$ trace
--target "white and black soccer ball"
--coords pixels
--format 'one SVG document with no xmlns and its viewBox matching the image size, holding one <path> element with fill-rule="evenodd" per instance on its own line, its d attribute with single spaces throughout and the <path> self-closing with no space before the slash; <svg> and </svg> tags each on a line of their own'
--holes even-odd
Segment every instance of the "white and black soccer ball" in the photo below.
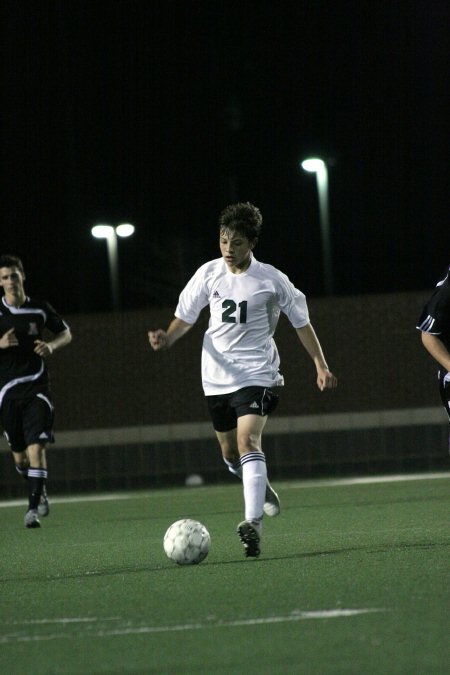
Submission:
<svg viewBox="0 0 450 675">
<path fill-rule="evenodd" d="M 211 540 L 209 532 L 203 524 L 192 519 L 182 519 L 173 523 L 168 529 L 165 534 L 163 544 L 165 552 L 169 559 L 180 565 L 198 564 L 205 559 L 208 554 L 210 548 Z"/>
</svg>

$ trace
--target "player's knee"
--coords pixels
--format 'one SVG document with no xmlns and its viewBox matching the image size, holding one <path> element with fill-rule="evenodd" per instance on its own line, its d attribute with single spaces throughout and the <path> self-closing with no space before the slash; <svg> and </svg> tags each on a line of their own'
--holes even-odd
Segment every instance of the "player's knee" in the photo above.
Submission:
<svg viewBox="0 0 450 675">
<path fill-rule="evenodd" d="M 46 449 L 45 445 L 35 444 L 28 447 L 29 463 L 33 466 L 40 467 L 45 463 L 46 459 Z"/>
<path fill-rule="evenodd" d="M 244 434 L 238 437 L 238 444 L 239 452 L 240 456 L 247 453 L 261 451 L 260 442 L 260 438 L 252 435 L 253 434 Z"/>
</svg>

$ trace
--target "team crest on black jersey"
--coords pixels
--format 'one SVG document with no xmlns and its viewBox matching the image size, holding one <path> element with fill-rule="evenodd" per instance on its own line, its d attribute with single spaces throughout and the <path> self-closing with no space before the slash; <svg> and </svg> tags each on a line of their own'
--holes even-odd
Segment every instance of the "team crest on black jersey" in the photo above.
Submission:
<svg viewBox="0 0 450 675">
<path fill-rule="evenodd" d="M 36 322 L 30 322 L 29 325 L 28 335 L 38 335 L 39 333 L 38 327 Z"/>
</svg>

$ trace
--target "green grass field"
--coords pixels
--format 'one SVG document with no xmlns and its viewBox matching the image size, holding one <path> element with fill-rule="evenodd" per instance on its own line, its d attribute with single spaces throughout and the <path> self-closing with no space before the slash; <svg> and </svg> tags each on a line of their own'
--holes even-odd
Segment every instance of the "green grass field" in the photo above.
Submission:
<svg viewBox="0 0 450 675">
<path fill-rule="evenodd" d="M 167 489 L 153 492 L 110 495 L 53 500 L 51 513 L 39 531 L 23 528 L 24 505 L 0 503 L 0 673 L 5 674 L 157 674 L 254 675 L 309 674 L 434 675 L 450 673 L 449 636 L 449 474 L 443 477 L 350 484 L 340 481 L 274 484 L 282 501 L 282 515 L 273 519 L 265 518 L 261 558 L 246 560 L 234 528 L 242 518 L 242 496 L 239 481 L 223 486 Z M 161 542 L 168 525 L 182 516 L 201 520 L 211 533 L 212 547 L 206 560 L 197 566 L 179 567 L 166 558 Z"/>
</svg>

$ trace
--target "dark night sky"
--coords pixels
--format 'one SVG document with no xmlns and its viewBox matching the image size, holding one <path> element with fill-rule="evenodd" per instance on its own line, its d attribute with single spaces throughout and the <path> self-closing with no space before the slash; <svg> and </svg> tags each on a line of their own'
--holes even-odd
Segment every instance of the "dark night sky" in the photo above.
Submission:
<svg viewBox="0 0 450 675">
<path fill-rule="evenodd" d="M 448 260 L 449 179 L 449 4 L 440 0 L 376 0 L 372 2 L 235 0 L 57 1 L 2 0 L 1 5 L 2 43 L 2 126 L 3 198 L 2 251 L 21 255 L 28 273 L 28 293 L 48 299 L 65 314 L 106 310 L 110 306 L 106 244 L 91 237 L 90 226 L 99 222 L 134 222 L 135 237 L 119 242 L 122 306 L 129 309 L 173 305 L 182 286 L 201 263 L 218 255 L 217 215 L 229 202 L 254 201 L 263 211 L 265 229 L 255 256 L 282 269 L 310 297 L 324 295 L 315 179 L 299 169 L 299 161 L 311 153 L 328 159 L 335 291 L 341 295 L 416 290 L 433 287 Z"/>
</svg>

